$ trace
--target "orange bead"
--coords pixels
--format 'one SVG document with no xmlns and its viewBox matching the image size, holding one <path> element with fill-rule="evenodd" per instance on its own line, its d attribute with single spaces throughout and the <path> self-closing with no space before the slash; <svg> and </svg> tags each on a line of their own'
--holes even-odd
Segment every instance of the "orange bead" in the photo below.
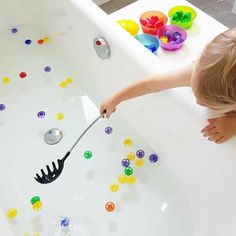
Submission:
<svg viewBox="0 0 236 236">
<path fill-rule="evenodd" d="M 105 208 L 108 212 L 112 212 L 115 208 L 115 204 L 112 202 L 107 202 L 105 206 Z"/>
</svg>

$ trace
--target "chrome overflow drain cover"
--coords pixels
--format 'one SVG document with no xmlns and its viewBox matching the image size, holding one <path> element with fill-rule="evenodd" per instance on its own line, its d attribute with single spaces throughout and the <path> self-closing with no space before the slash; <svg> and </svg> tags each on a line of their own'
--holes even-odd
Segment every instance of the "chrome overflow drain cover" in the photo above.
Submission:
<svg viewBox="0 0 236 236">
<path fill-rule="evenodd" d="M 47 144 L 52 145 L 56 144 L 60 142 L 63 136 L 62 131 L 56 128 L 53 128 L 49 130 L 45 133 L 44 138 L 44 140 Z"/>
</svg>

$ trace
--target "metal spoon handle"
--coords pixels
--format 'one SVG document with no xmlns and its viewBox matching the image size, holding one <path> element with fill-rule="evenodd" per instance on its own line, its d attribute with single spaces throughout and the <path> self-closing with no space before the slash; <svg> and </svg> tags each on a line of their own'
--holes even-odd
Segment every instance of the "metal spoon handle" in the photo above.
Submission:
<svg viewBox="0 0 236 236">
<path fill-rule="evenodd" d="M 101 115 L 100 115 L 89 125 L 79 137 L 69 151 L 69 154 L 71 152 L 80 140 L 89 129 L 103 116 Z"/>
</svg>

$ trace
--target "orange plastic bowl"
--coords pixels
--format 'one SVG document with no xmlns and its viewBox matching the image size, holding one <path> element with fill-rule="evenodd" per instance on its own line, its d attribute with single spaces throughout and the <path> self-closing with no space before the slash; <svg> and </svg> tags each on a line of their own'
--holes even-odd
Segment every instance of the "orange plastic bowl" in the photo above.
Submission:
<svg viewBox="0 0 236 236">
<path fill-rule="evenodd" d="M 158 29 L 160 28 L 167 23 L 168 19 L 167 15 L 166 15 L 162 12 L 153 10 L 151 11 L 147 11 L 142 14 L 139 19 L 140 21 L 141 27 L 143 32 L 149 34 L 155 35 L 156 37 Z M 158 17 L 157 25 L 156 23 L 155 26 L 151 25 L 151 27 L 149 24 L 145 24 L 144 25 L 143 20 L 149 19 L 150 21 L 151 17 Z"/>
</svg>

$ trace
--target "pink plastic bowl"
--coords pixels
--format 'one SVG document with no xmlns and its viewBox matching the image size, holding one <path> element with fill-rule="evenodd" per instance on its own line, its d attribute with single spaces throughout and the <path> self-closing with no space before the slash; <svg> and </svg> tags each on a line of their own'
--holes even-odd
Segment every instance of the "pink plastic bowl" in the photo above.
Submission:
<svg viewBox="0 0 236 236">
<path fill-rule="evenodd" d="M 160 28 L 157 33 L 157 37 L 159 38 L 160 46 L 162 48 L 169 51 L 174 51 L 180 49 L 183 45 L 187 37 L 187 35 L 186 31 L 182 28 L 175 25 L 167 25 Z M 171 39 L 166 43 L 162 42 L 161 37 L 166 36 L 166 31 L 170 32 L 171 34 L 172 35 L 177 32 L 181 35 L 181 42 L 177 43 L 177 42 Z"/>
</svg>

